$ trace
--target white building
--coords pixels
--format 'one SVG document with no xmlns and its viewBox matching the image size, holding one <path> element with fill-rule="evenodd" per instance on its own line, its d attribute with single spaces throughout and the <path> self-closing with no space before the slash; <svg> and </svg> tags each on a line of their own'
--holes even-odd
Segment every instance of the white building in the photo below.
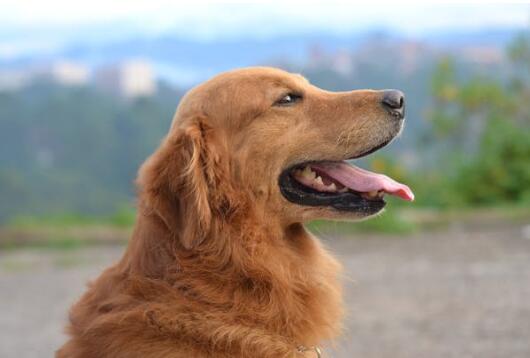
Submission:
<svg viewBox="0 0 530 358">
<path fill-rule="evenodd" d="M 75 86 L 86 85 L 88 82 L 90 73 L 88 68 L 84 65 L 73 62 L 67 61 L 59 61 L 55 62 L 50 66 L 48 75 L 50 76 L 53 81 L 59 84 L 69 86 Z"/>
<path fill-rule="evenodd" d="M 95 71 L 94 80 L 97 87 L 112 94 L 127 98 L 132 98 L 148 96 L 155 94 L 157 88 L 155 75 L 150 63 L 140 60 L 131 60 L 120 63 L 101 67 Z"/>
<path fill-rule="evenodd" d="M 0 69 L 0 90 L 16 91 L 32 84 L 33 82 L 41 80 L 50 81 L 65 86 L 82 86 L 88 84 L 90 77 L 90 72 L 87 66 L 74 62 L 61 60 L 55 62 L 43 64 L 30 65 L 25 67 L 5 69 Z"/>
</svg>

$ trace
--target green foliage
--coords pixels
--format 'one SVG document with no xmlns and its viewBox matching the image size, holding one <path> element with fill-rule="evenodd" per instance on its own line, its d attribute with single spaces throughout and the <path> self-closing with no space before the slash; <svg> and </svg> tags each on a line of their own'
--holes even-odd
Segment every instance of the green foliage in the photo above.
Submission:
<svg viewBox="0 0 530 358">
<path fill-rule="evenodd" d="M 121 227 L 125 228 L 130 227 L 134 224 L 136 217 L 136 211 L 129 207 L 125 206 L 119 209 L 106 220 L 110 225 L 117 227 Z"/>
<path fill-rule="evenodd" d="M 490 77 L 475 77 L 463 82 L 457 79 L 451 61 L 445 58 L 438 66 L 433 76 L 432 83 L 434 105 L 429 112 L 433 127 L 433 138 L 439 147 L 443 148 L 434 159 L 437 163 L 446 163 L 436 167 L 428 176 L 428 180 L 417 181 L 419 202 L 429 205 L 446 206 L 489 205 L 503 203 L 530 203 L 530 117 L 527 109 L 530 90 L 529 84 L 518 81 L 508 85 Z M 509 49 L 509 54 L 513 60 L 517 79 L 525 77 L 530 66 L 530 37 L 521 35 Z"/>
<path fill-rule="evenodd" d="M 18 92 L 0 92 L 0 222 L 22 215 L 52 216 L 58 213 L 77 213 L 86 216 L 99 216 L 114 213 L 133 198 L 136 172 L 140 164 L 156 147 L 167 131 L 180 95 L 175 92 L 161 94 L 157 97 L 126 101 L 102 94 L 90 88 L 78 88 L 60 87 L 51 84 L 41 83 Z"/>
<path fill-rule="evenodd" d="M 21 229 L 22 228 L 28 229 L 42 227 L 54 227 L 58 228 L 92 226 L 102 221 L 101 218 L 91 217 L 76 213 L 66 213 L 64 214 L 42 215 L 37 216 L 27 215 L 23 215 L 17 216 L 9 220 L 7 224 L 8 227 Z"/>
<path fill-rule="evenodd" d="M 447 103 L 454 101 L 458 93 L 458 89 L 455 85 L 456 77 L 456 70 L 454 62 L 449 56 L 439 61 L 432 76 L 431 83 L 431 90 L 436 100 L 440 102 Z"/>
<path fill-rule="evenodd" d="M 465 198 L 467 203 L 474 204 L 493 204 L 499 202 L 524 202 L 530 205 L 530 130 L 502 118 L 496 118 L 489 121 L 480 145 L 480 155 L 462 167 L 457 175 L 455 188 L 461 197 Z"/>
<path fill-rule="evenodd" d="M 88 215 L 70 212 L 61 214 L 57 213 L 49 215 L 22 215 L 11 218 L 7 223 L 7 227 L 19 229 L 30 229 L 42 227 L 62 228 L 103 226 L 121 228 L 126 228 L 130 227 L 134 224 L 136 213 L 133 208 L 124 206 L 120 208 L 115 212 L 108 215 Z"/>
<path fill-rule="evenodd" d="M 515 65 L 516 65 L 530 69 L 530 33 L 521 33 L 515 38 L 508 48 L 508 55 Z"/>
<path fill-rule="evenodd" d="M 364 221 L 356 222 L 340 222 L 321 220 L 317 220 L 312 222 L 307 225 L 308 229 L 316 234 L 335 235 L 347 235 L 357 233 L 379 233 L 396 235 L 413 233 L 418 230 L 418 226 L 413 222 L 404 217 L 400 211 L 390 207 L 389 209 L 375 217 Z"/>
</svg>

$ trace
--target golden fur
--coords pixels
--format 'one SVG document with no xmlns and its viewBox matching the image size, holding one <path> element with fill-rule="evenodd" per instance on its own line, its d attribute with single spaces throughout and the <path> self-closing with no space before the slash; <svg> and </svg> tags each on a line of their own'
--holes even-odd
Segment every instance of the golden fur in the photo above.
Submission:
<svg viewBox="0 0 530 358">
<path fill-rule="evenodd" d="M 298 206 L 283 199 L 278 188 L 278 176 L 286 167 L 305 160 L 340 160 L 364 151 L 396 134 L 396 128 L 386 118 L 380 105 L 380 95 L 377 91 L 327 92 L 312 86 L 301 76 L 270 68 L 249 68 L 222 74 L 191 90 L 181 101 L 169 133 L 158 149 L 141 167 L 138 180 L 139 198 L 136 226 L 128 247 L 122 259 L 89 285 L 88 290 L 70 311 L 69 340 L 57 353 L 58 358 L 97 357 L 127 358 L 142 357 L 301 357 L 295 347 L 316 345 L 337 335 L 342 314 L 340 286 L 338 282 L 339 265 L 301 223 L 316 218 L 356 218 L 350 214 L 323 207 Z M 271 106 L 284 92 L 304 93 L 304 101 L 300 105 L 287 107 Z"/>
</svg>

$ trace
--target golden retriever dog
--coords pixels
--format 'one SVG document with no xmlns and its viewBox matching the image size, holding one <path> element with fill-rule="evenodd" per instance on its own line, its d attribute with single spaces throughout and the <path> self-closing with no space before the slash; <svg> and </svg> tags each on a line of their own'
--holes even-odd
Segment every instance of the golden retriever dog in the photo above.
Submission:
<svg viewBox="0 0 530 358">
<path fill-rule="evenodd" d="M 383 194 L 393 194 L 412 201 L 413 195 L 409 188 L 381 174 L 373 173 L 349 164 L 344 160 L 362 157 L 386 145 L 402 130 L 404 116 L 404 100 L 402 92 L 365 90 L 335 93 L 318 89 L 301 76 L 272 68 L 259 67 L 236 70 L 222 74 L 192 89 L 181 101 L 168 134 L 156 151 L 141 167 L 138 178 L 138 211 L 136 225 L 126 252 L 119 262 L 102 273 L 70 311 L 68 332 L 71 338 L 55 355 L 60 358 L 95 357 L 102 358 L 259 357 L 315 357 L 320 355 L 317 345 L 336 336 L 340 332 L 342 310 L 338 263 L 304 227 L 304 222 L 318 218 L 356 220 L 379 213 L 385 205 Z"/>
</svg>

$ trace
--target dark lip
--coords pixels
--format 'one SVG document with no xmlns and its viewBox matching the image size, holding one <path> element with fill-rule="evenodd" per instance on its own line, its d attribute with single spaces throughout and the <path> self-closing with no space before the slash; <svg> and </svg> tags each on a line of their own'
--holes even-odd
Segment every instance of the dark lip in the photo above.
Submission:
<svg viewBox="0 0 530 358">
<path fill-rule="evenodd" d="M 343 193 L 322 193 L 305 186 L 301 184 L 292 177 L 289 170 L 284 170 L 280 176 L 279 181 L 280 190 L 283 196 L 289 201 L 299 205 L 318 207 L 331 207 L 340 211 L 361 213 L 364 216 L 375 214 L 384 208 L 387 203 L 381 199 L 375 200 L 369 200 L 365 199 L 358 194 L 350 191 Z"/>
</svg>

